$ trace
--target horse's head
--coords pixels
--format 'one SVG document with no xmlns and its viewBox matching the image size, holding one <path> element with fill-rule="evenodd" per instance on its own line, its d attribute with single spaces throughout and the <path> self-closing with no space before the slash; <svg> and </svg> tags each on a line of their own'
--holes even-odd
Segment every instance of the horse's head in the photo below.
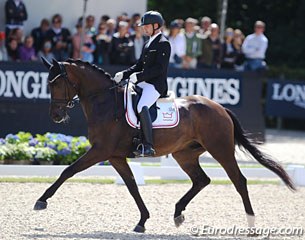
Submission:
<svg viewBox="0 0 305 240">
<path fill-rule="evenodd" d="M 54 58 L 52 64 L 46 60 L 47 59 L 42 58 L 44 65 L 49 69 L 48 83 L 51 95 L 50 115 L 54 122 L 59 123 L 68 120 L 67 108 L 71 108 L 74 106 L 74 102 L 73 98 L 77 95 L 77 90 L 76 83 L 72 82 L 67 73 L 65 66 L 62 62 L 58 62 Z"/>
</svg>

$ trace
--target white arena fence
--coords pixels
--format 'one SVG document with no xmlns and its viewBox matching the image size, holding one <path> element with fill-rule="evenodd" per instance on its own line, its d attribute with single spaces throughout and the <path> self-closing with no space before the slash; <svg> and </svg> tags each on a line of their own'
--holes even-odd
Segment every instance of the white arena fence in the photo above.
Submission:
<svg viewBox="0 0 305 240">
<path fill-rule="evenodd" d="M 145 184 L 145 178 L 158 178 L 168 180 L 187 180 L 189 178 L 171 157 L 167 158 L 162 156 L 160 166 L 142 166 L 140 162 L 128 162 L 134 174 L 137 184 L 141 185 Z M 55 177 L 60 175 L 67 166 L 65 165 L 0 165 L 0 176 L 21 176 L 32 177 L 36 176 L 45 177 Z M 116 178 L 116 184 L 123 184 L 123 181 L 112 166 L 96 165 L 86 170 L 74 175 L 78 177 L 112 177 Z M 249 179 L 279 179 L 279 177 L 266 168 L 250 168 L 244 167 L 240 169 L 244 175 Z M 297 186 L 305 186 L 305 167 L 301 165 L 287 165 L 286 170 Z M 211 179 L 229 179 L 223 168 L 219 167 L 209 167 L 203 169 Z"/>
</svg>

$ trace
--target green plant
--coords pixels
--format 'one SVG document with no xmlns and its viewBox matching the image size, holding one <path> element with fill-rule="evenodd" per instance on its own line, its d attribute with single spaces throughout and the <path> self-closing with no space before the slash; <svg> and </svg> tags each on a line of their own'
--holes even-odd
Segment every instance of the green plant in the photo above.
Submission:
<svg viewBox="0 0 305 240">
<path fill-rule="evenodd" d="M 14 144 L 8 143 L 8 144 L 0 146 L 1 159 L 4 160 L 32 160 L 35 152 L 34 148 L 28 145 L 28 143 Z"/>
<path fill-rule="evenodd" d="M 52 161 L 56 159 L 56 155 L 57 155 L 56 151 L 48 147 L 36 147 L 35 149 L 35 153 L 34 158 L 39 161 Z"/>
<path fill-rule="evenodd" d="M 13 134 L 8 134 L 4 139 L 0 138 L 0 160 L 34 160 L 39 162 L 44 161 L 53 161 L 57 164 L 70 164 L 76 160 L 85 153 L 91 146 L 87 138 L 82 136 L 78 137 L 74 137 L 56 133 L 37 134 L 34 138 L 31 133 L 25 132 L 20 132 L 15 135 Z"/>
</svg>

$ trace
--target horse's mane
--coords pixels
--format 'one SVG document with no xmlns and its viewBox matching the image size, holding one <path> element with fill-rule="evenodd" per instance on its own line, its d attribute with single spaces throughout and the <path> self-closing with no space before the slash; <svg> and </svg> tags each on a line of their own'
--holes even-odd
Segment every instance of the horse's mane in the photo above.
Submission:
<svg viewBox="0 0 305 240">
<path fill-rule="evenodd" d="M 110 79 L 112 78 L 110 74 L 103 69 L 94 64 L 92 64 L 88 62 L 83 61 L 79 59 L 72 59 L 70 58 L 66 60 L 66 62 L 71 63 L 73 63 L 79 66 L 82 66 L 90 68 L 101 73 L 106 76 L 106 77 Z"/>
</svg>

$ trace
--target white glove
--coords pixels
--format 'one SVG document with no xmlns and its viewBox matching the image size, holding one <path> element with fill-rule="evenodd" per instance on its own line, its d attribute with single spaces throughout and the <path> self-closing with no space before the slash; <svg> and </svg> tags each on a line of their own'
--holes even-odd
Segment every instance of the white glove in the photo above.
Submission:
<svg viewBox="0 0 305 240">
<path fill-rule="evenodd" d="M 131 80 L 129 81 L 135 84 L 136 83 L 138 79 L 137 80 L 137 75 L 136 74 L 138 73 L 135 73 L 131 74 L 129 78 Z"/>
<path fill-rule="evenodd" d="M 117 83 L 119 83 L 123 78 L 123 72 L 117 72 L 114 77 L 113 80 Z"/>
</svg>

